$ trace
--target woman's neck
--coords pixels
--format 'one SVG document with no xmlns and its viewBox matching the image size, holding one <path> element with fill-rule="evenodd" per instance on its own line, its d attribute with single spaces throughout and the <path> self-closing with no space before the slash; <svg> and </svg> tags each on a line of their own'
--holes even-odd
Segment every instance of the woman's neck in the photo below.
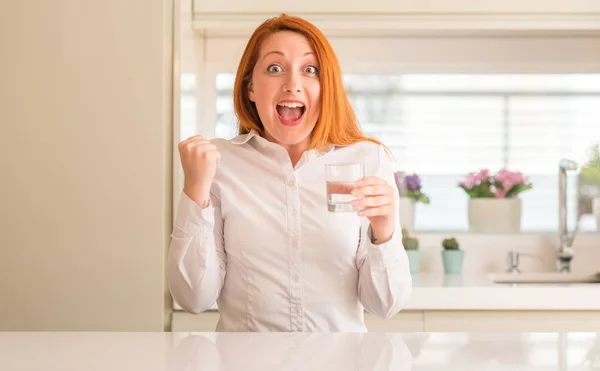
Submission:
<svg viewBox="0 0 600 371">
<path fill-rule="evenodd" d="M 307 138 L 301 142 L 293 144 L 287 144 L 281 143 L 277 141 L 268 134 L 264 137 L 271 142 L 277 144 L 285 149 L 289 156 L 293 167 L 298 163 L 304 153 L 309 148 L 310 138 Z"/>
<path fill-rule="evenodd" d="M 286 148 L 284 147 L 288 153 L 289 156 L 293 167 L 297 166 L 296 165 L 299 161 L 303 154 L 308 148 L 308 146 L 303 146 L 301 147 L 297 145 Z"/>
</svg>

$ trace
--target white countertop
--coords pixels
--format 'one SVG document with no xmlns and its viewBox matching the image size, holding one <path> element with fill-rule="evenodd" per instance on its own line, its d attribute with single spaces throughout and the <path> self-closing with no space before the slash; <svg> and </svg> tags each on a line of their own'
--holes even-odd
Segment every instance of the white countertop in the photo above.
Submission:
<svg viewBox="0 0 600 371">
<path fill-rule="evenodd" d="M 600 310 L 600 284 L 594 283 L 589 284 L 583 283 L 505 284 L 496 283 L 487 275 L 459 275 L 425 274 L 421 273 L 413 276 L 413 293 L 404 308 L 406 310 Z"/>
<path fill-rule="evenodd" d="M 421 273 L 413 276 L 413 292 L 403 310 L 600 310 L 600 283 L 568 283 L 514 284 L 494 283 L 489 275 L 481 274 L 446 275 L 442 274 Z M 211 309 L 218 310 L 215 304 Z"/>
<path fill-rule="evenodd" d="M 600 337 L 594 333 L 332 333 L 161 333 L 139 332 L 135 333 L 117 332 L 6 332 L 0 334 L 0 369 L 26 371 L 43 370 L 180 371 L 192 370 L 215 371 L 265 371 L 318 370 L 399 371 L 423 371 L 428 370 L 461 371 L 466 369 L 481 370 L 556 370 L 573 371 L 599 369 L 600 365 Z"/>
</svg>

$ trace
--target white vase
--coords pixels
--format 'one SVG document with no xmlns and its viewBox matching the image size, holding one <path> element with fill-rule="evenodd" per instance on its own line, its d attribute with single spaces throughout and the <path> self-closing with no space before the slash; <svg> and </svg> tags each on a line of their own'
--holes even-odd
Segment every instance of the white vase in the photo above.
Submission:
<svg viewBox="0 0 600 371">
<path fill-rule="evenodd" d="M 597 231 L 600 231 L 600 197 L 595 197 L 593 200 L 592 206 L 593 214 L 595 215 L 596 223 L 596 227 Z"/>
<path fill-rule="evenodd" d="M 477 233 L 515 233 L 520 231 L 522 206 L 520 198 L 509 198 L 505 199 L 491 198 L 469 198 L 468 211 L 469 231 Z"/>
<path fill-rule="evenodd" d="M 407 197 L 399 197 L 399 220 L 401 227 L 409 231 L 413 231 L 414 229 L 416 203 L 415 199 Z"/>
</svg>

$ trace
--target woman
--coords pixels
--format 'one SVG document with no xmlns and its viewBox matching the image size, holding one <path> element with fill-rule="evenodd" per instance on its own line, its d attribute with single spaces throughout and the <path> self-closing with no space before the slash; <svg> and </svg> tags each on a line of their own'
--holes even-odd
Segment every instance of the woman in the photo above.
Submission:
<svg viewBox="0 0 600 371">
<path fill-rule="evenodd" d="M 175 301 L 187 312 L 200 313 L 217 303 L 220 315 L 216 331 L 367 331 L 362 317 L 365 310 L 384 318 L 395 315 L 410 295 L 411 283 L 407 256 L 402 246 L 392 162 L 380 142 L 362 135 L 344 90 L 339 64 L 332 48 L 323 35 L 314 25 L 300 18 L 283 15 L 263 22 L 252 35 L 241 58 L 234 87 L 234 107 L 240 122 L 240 135 L 231 140 L 192 137 L 180 142 L 179 148 L 185 179 L 170 248 L 168 269 L 170 289 Z M 333 213 L 326 210 L 325 163 L 363 162 L 367 174 L 354 189 L 356 213 Z"/>
</svg>

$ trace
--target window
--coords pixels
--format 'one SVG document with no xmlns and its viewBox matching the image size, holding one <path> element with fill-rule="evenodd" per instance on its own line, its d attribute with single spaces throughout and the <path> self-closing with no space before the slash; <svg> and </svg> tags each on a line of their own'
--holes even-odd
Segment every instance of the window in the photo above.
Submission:
<svg viewBox="0 0 600 371">
<path fill-rule="evenodd" d="M 417 173 L 423 177 L 424 190 L 432 199 L 431 205 L 417 205 L 416 231 L 467 231 L 467 196 L 457 186 L 458 181 L 469 172 L 488 167 L 492 171 L 505 167 L 523 172 L 533 181 L 534 189 L 523 193 L 522 231 L 527 232 L 556 232 L 558 227 L 558 160 L 564 157 L 583 163 L 588 148 L 600 139 L 600 37 L 591 35 L 555 34 L 484 34 L 467 33 L 445 35 L 424 33 L 393 36 L 337 35 L 329 38 L 339 58 L 350 98 L 365 133 L 380 139 L 393 150 L 399 170 Z M 175 141 L 197 134 L 212 137 L 231 138 L 237 134 L 237 121 L 233 112 L 232 89 L 235 73 L 248 36 L 232 35 L 204 35 L 189 33 L 182 40 L 179 116 Z M 577 173 L 569 178 L 569 224 L 572 229 L 577 211 Z M 183 176 L 176 160 L 175 167 L 174 198 L 177 202 Z M 586 215 L 580 226 L 580 231 L 597 231 L 593 217 Z"/>
<path fill-rule="evenodd" d="M 467 195 L 456 185 L 467 173 L 485 168 L 495 171 L 503 167 L 522 172 L 532 180 L 534 188 L 522 194 L 523 207 L 522 231 L 556 231 L 558 227 L 558 161 L 566 156 L 583 164 L 588 148 L 600 140 L 600 75 L 554 74 L 348 74 L 344 76 L 347 91 L 365 134 L 378 138 L 391 148 L 399 169 L 422 176 L 423 190 L 432 200 L 431 205 L 418 205 L 415 228 L 419 231 L 467 231 Z M 232 90 L 234 78 L 233 73 L 218 73 L 216 77 L 216 116 L 215 136 L 230 138 L 237 134 L 237 123 L 233 111 Z M 569 219 L 574 220 L 577 213 L 577 174 L 569 178 Z M 579 230 L 595 230 L 595 223 L 592 216 L 583 218 Z"/>
</svg>

